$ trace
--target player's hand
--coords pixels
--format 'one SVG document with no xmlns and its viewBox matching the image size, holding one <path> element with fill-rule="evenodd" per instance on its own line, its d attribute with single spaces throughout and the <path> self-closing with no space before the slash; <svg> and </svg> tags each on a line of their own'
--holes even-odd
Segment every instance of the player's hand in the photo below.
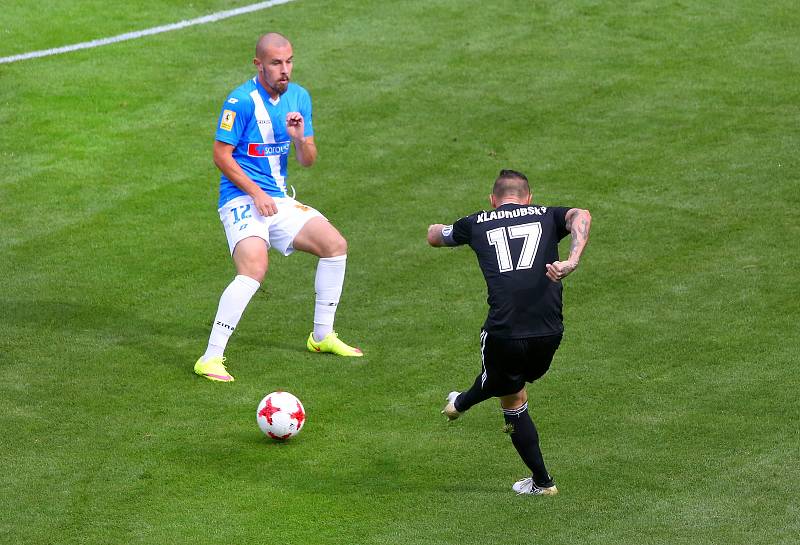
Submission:
<svg viewBox="0 0 800 545">
<path fill-rule="evenodd" d="M 265 192 L 261 191 L 260 193 L 252 197 L 253 199 L 256 210 L 263 216 L 271 216 L 277 214 L 278 211 L 277 206 L 273 198 L 266 194 Z"/>
<path fill-rule="evenodd" d="M 442 236 L 442 230 L 445 226 L 442 224 L 433 224 L 429 225 L 427 233 L 427 241 L 431 246 L 438 247 L 443 245 Z"/>
<path fill-rule="evenodd" d="M 432 233 L 441 233 L 441 231 L 444 226 L 443 224 L 430 224 L 428 228 L 428 233 L 429 237 Z"/>
<path fill-rule="evenodd" d="M 298 112 L 288 112 L 286 118 L 287 131 L 292 140 L 302 140 L 304 137 L 304 117 Z"/>
<path fill-rule="evenodd" d="M 557 261 L 551 264 L 546 264 L 546 276 L 552 281 L 556 282 L 564 278 L 576 269 L 578 265 L 578 261 Z"/>
</svg>

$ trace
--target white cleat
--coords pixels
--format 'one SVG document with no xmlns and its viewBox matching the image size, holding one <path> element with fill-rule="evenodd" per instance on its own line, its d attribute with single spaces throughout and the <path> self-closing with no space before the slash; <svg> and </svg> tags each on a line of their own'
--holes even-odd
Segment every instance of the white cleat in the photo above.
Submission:
<svg viewBox="0 0 800 545">
<path fill-rule="evenodd" d="M 447 403 L 441 412 L 442 414 L 447 415 L 446 416 L 450 422 L 458 418 L 462 414 L 456 410 L 454 403 L 460 392 L 454 391 L 448 394 L 446 398 Z"/>
<path fill-rule="evenodd" d="M 535 496 L 544 495 L 549 496 L 556 495 L 558 492 L 557 486 L 553 485 L 549 487 L 538 487 L 533 481 L 532 476 L 518 481 L 512 485 L 512 489 L 519 495 L 537 495 Z"/>
</svg>

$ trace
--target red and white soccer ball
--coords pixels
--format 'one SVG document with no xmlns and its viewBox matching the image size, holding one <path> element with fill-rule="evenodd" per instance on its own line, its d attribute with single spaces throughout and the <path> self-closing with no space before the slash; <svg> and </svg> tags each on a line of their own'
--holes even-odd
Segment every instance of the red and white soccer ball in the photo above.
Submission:
<svg viewBox="0 0 800 545">
<path fill-rule="evenodd" d="M 306 417 L 304 408 L 300 400 L 289 392 L 277 391 L 269 394 L 260 401 L 257 410 L 257 423 L 264 434 L 276 440 L 286 440 L 298 434 L 304 425 Z"/>
</svg>

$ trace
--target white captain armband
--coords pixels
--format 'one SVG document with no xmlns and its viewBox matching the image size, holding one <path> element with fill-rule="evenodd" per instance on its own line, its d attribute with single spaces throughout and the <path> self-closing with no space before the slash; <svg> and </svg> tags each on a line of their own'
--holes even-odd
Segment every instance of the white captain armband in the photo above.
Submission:
<svg viewBox="0 0 800 545">
<path fill-rule="evenodd" d="M 447 225 L 443 227 L 441 233 L 444 246 L 456 246 L 459 244 L 454 240 L 453 231 L 453 225 Z"/>
</svg>

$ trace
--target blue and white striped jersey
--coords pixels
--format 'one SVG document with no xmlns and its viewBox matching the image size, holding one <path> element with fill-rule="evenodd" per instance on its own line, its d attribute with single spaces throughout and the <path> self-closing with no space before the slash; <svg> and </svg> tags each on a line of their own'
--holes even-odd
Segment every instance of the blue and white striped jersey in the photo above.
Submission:
<svg viewBox="0 0 800 545">
<path fill-rule="evenodd" d="M 275 197 L 286 196 L 287 165 L 291 142 L 286 126 L 286 115 L 290 112 L 299 112 L 304 118 L 304 136 L 313 136 L 311 99 L 309 93 L 299 85 L 290 82 L 286 91 L 273 101 L 256 76 L 229 94 L 222 108 L 217 127 L 215 139 L 234 146 L 233 157 L 247 175 L 269 195 Z M 227 201 L 246 194 L 223 174 L 220 181 L 219 207 L 223 206 Z"/>
</svg>

